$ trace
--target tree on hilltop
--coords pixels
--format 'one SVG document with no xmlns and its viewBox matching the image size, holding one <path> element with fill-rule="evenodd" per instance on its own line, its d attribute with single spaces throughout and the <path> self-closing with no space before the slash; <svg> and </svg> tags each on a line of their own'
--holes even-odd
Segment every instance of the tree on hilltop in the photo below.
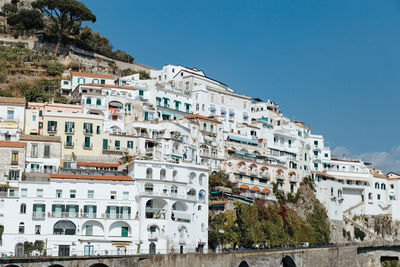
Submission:
<svg viewBox="0 0 400 267">
<path fill-rule="evenodd" d="M 80 23 L 83 21 L 87 21 L 96 22 L 96 16 L 92 13 L 90 9 L 85 6 L 82 2 L 75 0 L 37 0 L 32 3 L 32 7 L 40 10 L 51 19 L 56 29 L 57 33 L 57 42 L 55 51 L 55 55 L 57 55 L 63 38 L 64 34 L 71 30 L 77 22 Z"/>
</svg>

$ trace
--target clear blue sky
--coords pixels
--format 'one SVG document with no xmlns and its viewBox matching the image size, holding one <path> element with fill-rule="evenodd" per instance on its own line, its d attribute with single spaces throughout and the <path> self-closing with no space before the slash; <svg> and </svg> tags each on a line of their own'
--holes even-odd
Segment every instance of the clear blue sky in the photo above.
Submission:
<svg viewBox="0 0 400 267">
<path fill-rule="evenodd" d="M 314 133 L 323 134 L 332 148 L 374 161 L 383 168 L 400 170 L 399 115 L 398 109 L 400 77 L 400 1 L 394 0 L 381 1 L 371 0 L 314 0 L 306 1 L 282 0 L 246 1 L 236 0 L 183 1 L 86 0 L 82 1 L 97 15 L 97 22 L 91 25 L 94 30 L 109 38 L 114 46 L 132 54 L 137 62 L 160 68 L 165 64 L 180 64 L 201 69 L 209 76 L 226 83 L 237 92 L 265 99 L 270 98 L 278 102 L 283 113 L 293 119 L 304 121 L 312 128 Z M 383 166 L 382 156 L 387 158 L 398 157 L 390 166 Z"/>
</svg>

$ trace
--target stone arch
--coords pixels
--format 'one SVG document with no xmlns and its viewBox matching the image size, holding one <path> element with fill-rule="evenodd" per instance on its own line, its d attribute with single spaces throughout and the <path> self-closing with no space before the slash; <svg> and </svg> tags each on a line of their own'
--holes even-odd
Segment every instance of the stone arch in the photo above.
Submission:
<svg viewBox="0 0 400 267">
<path fill-rule="evenodd" d="M 145 206 L 145 217 L 148 219 L 165 219 L 165 215 L 167 204 L 168 203 L 164 200 L 159 198 L 156 198 L 147 200 Z"/>
<path fill-rule="evenodd" d="M 189 184 L 193 184 L 194 182 L 195 177 L 196 179 L 196 173 L 192 172 L 191 172 L 189 176 Z"/>
<path fill-rule="evenodd" d="M 95 236 L 102 235 L 103 237 L 104 233 L 104 227 L 102 223 L 98 221 L 94 220 L 87 220 L 82 226 L 81 233 L 88 236 L 93 235 L 97 235 Z M 91 230 L 92 232 L 90 234 L 88 227 L 86 226 L 91 226 Z"/>
<path fill-rule="evenodd" d="M 160 172 L 160 180 L 165 180 L 166 176 L 166 170 L 165 169 L 161 169 Z"/>
<path fill-rule="evenodd" d="M 22 243 L 17 243 L 15 247 L 15 256 L 18 257 L 24 257 L 24 244 Z"/>
<path fill-rule="evenodd" d="M 200 174 L 199 179 L 199 185 L 203 185 L 204 181 L 205 183 L 206 175 L 204 173 L 202 174 Z M 215 171 L 214 173 L 216 173 Z"/>
<path fill-rule="evenodd" d="M 198 196 L 199 200 L 204 201 L 206 198 L 206 192 L 204 190 L 200 190 L 198 194 Z"/>
<path fill-rule="evenodd" d="M 76 226 L 72 221 L 68 220 L 60 220 L 56 222 L 53 227 L 53 234 L 58 235 L 75 235 L 76 233 Z"/>
<path fill-rule="evenodd" d="M 239 267 L 249 267 L 249 264 L 246 262 L 248 261 L 242 260 L 238 266 Z"/>
<path fill-rule="evenodd" d="M 282 258 L 281 266 L 286 267 L 296 267 L 296 266 L 295 262 L 291 256 L 287 255 L 286 256 Z"/>
<path fill-rule="evenodd" d="M 92 267 L 109 267 L 109 266 L 103 263 L 96 263 L 92 265 L 89 266 Z"/>
<path fill-rule="evenodd" d="M 12 264 L 8 264 L 10 265 L 6 265 L 5 267 L 20 267 L 18 265 Z"/>
<path fill-rule="evenodd" d="M 152 179 L 152 172 L 153 174 L 152 168 L 147 168 L 146 171 L 146 178 L 148 179 Z"/>
<path fill-rule="evenodd" d="M 126 222 L 124 221 L 117 221 L 113 223 L 112 223 L 109 228 L 109 235 L 112 236 L 131 236 L 131 229 L 130 225 Z"/>
<path fill-rule="evenodd" d="M 57 264 L 53 264 L 48 267 L 65 267 L 63 265 Z"/>
</svg>

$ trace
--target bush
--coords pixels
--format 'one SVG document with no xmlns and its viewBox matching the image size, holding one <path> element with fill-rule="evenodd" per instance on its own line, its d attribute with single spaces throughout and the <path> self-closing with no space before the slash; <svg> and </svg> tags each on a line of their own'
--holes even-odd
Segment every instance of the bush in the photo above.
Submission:
<svg viewBox="0 0 400 267">
<path fill-rule="evenodd" d="M 7 72 L 4 70 L 0 70 L 0 82 L 5 82 L 7 79 Z"/>
<path fill-rule="evenodd" d="M 361 240 L 362 241 L 363 241 L 366 235 L 364 231 L 363 231 L 357 227 L 355 227 L 354 230 L 354 237 Z"/>
<path fill-rule="evenodd" d="M 48 62 L 46 68 L 46 74 L 50 76 L 58 76 L 62 74 L 64 70 L 64 66 L 60 63 L 56 62 Z"/>
<path fill-rule="evenodd" d="M 0 90 L 0 96 L 3 97 L 13 97 L 13 94 L 10 92 L 6 90 Z"/>
</svg>

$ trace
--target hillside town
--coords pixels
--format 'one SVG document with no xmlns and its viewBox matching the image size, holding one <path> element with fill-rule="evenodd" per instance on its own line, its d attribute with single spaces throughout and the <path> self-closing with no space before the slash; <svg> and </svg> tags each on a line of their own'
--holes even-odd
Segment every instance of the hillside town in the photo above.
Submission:
<svg viewBox="0 0 400 267">
<path fill-rule="evenodd" d="M 139 73 L 123 77 L 111 75 L 70 71 L 61 82 L 61 93 L 69 100 L 69 104 L 51 102 L 35 103 L 16 97 L 0 97 L 0 223 L 3 227 L 0 250 L 1 255 L 20 257 L 24 256 L 24 243 L 41 241 L 48 256 L 187 253 L 191 252 L 208 253 L 209 212 L 216 213 L 231 209 L 235 201 L 250 204 L 257 200 L 277 202 L 277 194 L 289 195 L 296 193 L 304 177 L 310 177 L 316 189 L 316 195 L 326 208 L 329 220 L 339 222 L 350 219 L 355 215 L 387 215 L 399 221 L 400 175 L 392 172 L 387 174 L 370 163 L 359 160 L 332 156 L 330 148 L 322 135 L 314 134 L 304 122 L 291 120 L 284 115 L 275 101 L 268 99 L 264 100 L 237 93 L 226 84 L 207 76 L 204 71 L 179 65 L 166 64 L 159 70 L 149 70 L 150 79 L 140 79 Z M 209 187 L 209 176 L 222 171 L 236 188 L 220 186 Z"/>
</svg>

